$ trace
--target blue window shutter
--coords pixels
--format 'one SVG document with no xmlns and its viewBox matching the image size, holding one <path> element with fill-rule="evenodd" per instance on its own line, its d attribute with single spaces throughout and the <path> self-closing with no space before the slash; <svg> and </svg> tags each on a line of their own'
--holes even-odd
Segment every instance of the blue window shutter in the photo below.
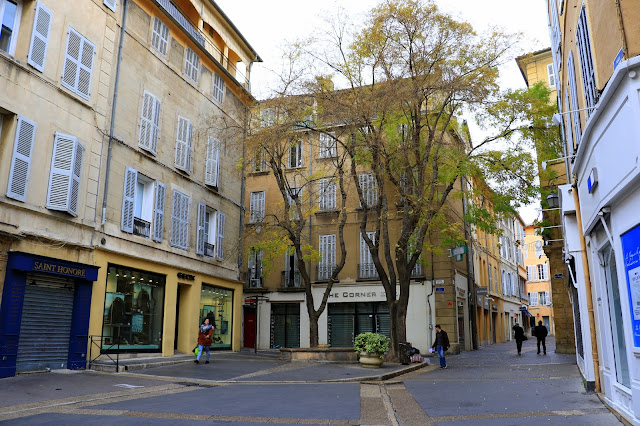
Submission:
<svg viewBox="0 0 640 426">
<path fill-rule="evenodd" d="M 160 182 L 156 182 L 156 187 L 154 215 L 154 232 L 153 237 L 154 241 L 158 242 L 162 242 L 163 238 L 165 199 L 165 195 L 166 189 L 164 184 Z"/>
<path fill-rule="evenodd" d="M 26 200 L 26 193 L 27 189 L 32 155 L 36 129 L 35 123 L 21 116 L 18 119 L 17 127 L 8 185 L 7 196 L 23 202 Z"/>
<path fill-rule="evenodd" d="M 134 210 L 137 186 L 137 170 L 127 167 L 126 166 L 123 193 L 123 199 L 121 223 L 121 228 L 123 232 L 133 233 L 134 219 Z"/>
<path fill-rule="evenodd" d="M 223 260 L 224 254 L 224 250 L 223 246 L 224 242 L 224 234 L 225 216 L 224 212 L 220 211 L 218 213 L 218 232 L 216 247 L 216 256 L 219 260 Z"/>
<path fill-rule="evenodd" d="M 50 32 L 52 17 L 51 11 L 44 6 L 38 1 L 36 5 L 36 10 L 32 34 L 30 44 L 27 63 L 31 65 L 40 72 L 44 72 L 44 68 Z"/>
<path fill-rule="evenodd" d="M 196 254 L 204 255 L 205 233 L 205 226 L 206 206 L 204 202 L 200 202 L 198 206 L 197 229 L 197 233 Z"/>
</svg>

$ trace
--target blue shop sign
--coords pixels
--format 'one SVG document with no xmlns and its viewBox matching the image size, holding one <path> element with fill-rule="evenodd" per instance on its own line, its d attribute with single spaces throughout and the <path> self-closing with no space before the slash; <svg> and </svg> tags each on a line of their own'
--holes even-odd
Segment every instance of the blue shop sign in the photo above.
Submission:
<svg viewBox="0 0 640 426">
<path fill-rule="evenodd" d="M 56 259 L 43 256 L 39 256 L 21 252 L 12 252 L 10 268 L 30 272 L 39 272 L 48 273 L 83 279 L 90 281 L 96 281 L 99 267 Z"/>
<path fill-rule="evenodd" d="M 629 298 L 633 331 L 634 347 L 640 347 L 640 225 L 638 225 L 621 236 L 625 273 Z"/>
</svg>

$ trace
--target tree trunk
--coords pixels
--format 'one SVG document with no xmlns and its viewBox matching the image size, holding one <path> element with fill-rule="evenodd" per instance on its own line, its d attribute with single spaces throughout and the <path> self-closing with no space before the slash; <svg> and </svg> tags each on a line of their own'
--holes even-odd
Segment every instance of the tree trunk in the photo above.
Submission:
<svg viewBox="0 0 640 426">
<path fill-rule="evenodd" d="M 310 337 L 309 348 L 317 348 L 319 344 L 318 322 L 319 316 L 314 312 L 309 312 L 309 329 Z"/>
</svg>

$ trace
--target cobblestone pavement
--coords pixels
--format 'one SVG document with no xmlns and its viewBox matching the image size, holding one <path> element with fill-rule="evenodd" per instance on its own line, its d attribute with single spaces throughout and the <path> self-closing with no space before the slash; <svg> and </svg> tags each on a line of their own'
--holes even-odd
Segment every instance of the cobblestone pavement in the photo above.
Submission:
<svg viewBox="0 0 640 426">
<path fill-rule="evenodd" d="M 67 370 L 56 372 L 24 375 L 0 380 L 0 422 L 8 424 L 43 425 L 78 424 L 154 424 L 279 425 L 302 424 L 327 425 L 521 425 L 546 424 L 607 425 L 620 424 L 595 395 L 585 393 L 573 356 L 554 354 L 555 347 L 551 338 L 546 356 L 538 355 L 530 341 L 526 343 L 522 356 L 516 356 L 514 343 L 499 344 L 448 357 L 448 370 L 429 365 L 411 372 L 415 367 L 390 364 L 374 373 L 355 364 L 336 364 L 297 362 L 285 363 L 274 358 L 230 353 L 212 355 L 212 363 L 207 365 L 188 362 L 127 373 L 72 372 Z M 403 372 L 400 376 L 384 379 Z"/>
</svg>

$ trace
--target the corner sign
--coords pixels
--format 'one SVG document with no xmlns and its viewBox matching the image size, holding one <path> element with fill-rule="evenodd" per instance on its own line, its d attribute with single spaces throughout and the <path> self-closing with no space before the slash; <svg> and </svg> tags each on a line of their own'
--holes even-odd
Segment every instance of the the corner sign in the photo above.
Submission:
<svg viewBox="0 0 640 426">
<path fill-rule="evenodd" d="M 595 190 L 596 187 L 598 182 L 597 174 L 597 170 L 594 166 L 591 171 L 587 179 L 587 184 L 588 192 L 591 193 Z"/>
</svg>

